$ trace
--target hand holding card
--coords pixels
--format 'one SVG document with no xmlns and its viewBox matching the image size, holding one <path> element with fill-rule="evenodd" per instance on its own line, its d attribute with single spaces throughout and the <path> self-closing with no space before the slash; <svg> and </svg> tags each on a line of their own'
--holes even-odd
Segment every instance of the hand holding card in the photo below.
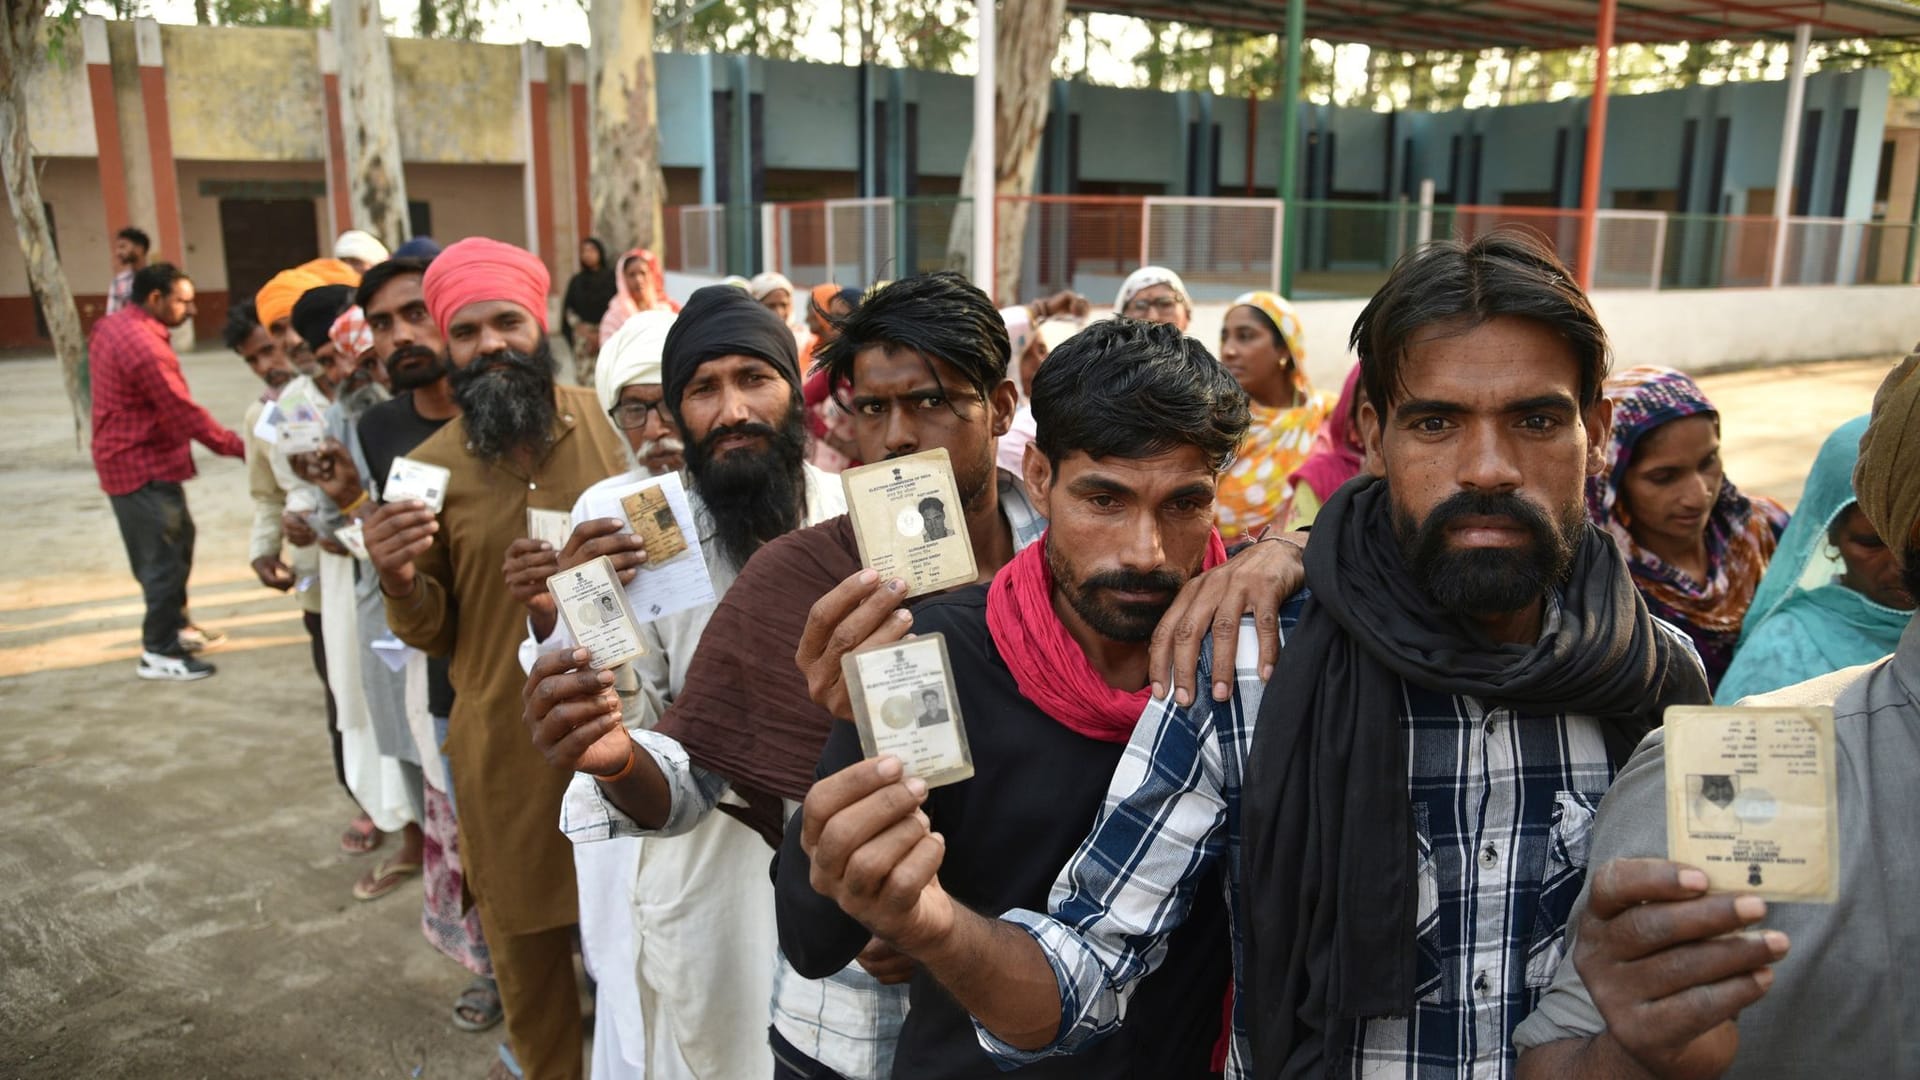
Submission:
<svg viewBox="0 0 1920 1080">
<path fill-rule="evenodd" d="M 561 616 L 578 645 L 591 653 L 591 667 L 598 670 L 616 667 L 646 654 L 637 624 L 610 560 L 604 556 L 554 575 L 548 579 L 548 586 Z"/>
<path fill-rule="evenodd" d="M 392 503 L 412 500 L 422 502 L 437 515 L 443 508 L 451 473 L 448 469 L 398 455 L 393 460 L 382 494 L 382 501 Z"/>
</svg>

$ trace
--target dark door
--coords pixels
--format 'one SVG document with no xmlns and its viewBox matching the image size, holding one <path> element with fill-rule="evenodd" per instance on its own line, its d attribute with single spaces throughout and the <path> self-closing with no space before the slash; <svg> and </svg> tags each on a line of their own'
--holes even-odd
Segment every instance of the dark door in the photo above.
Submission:
<svg viewBox="0 0 1920 1080">
<path fill-rule="evenodd" d="M 228 292 L 232 303 L 249 297 L 275 273 L 319 257 L 317 207 L 312 199 L 266 199 L 222 198 L 219 202 L 223 249 L 227 268 Z"/>
</svg>

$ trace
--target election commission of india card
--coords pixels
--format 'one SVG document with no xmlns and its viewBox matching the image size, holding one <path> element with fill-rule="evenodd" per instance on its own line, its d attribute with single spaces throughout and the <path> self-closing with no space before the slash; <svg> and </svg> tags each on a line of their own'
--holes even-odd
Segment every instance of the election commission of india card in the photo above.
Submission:
<svg viewBox="0 0 1920 1080">
<path fill-rule="evenodd" d="M 437 514 L 443 510 L 447 487 L 451 476 L 449 469 L 397 455 L 392 461 L 386 483 L 382 491 L 382 500 L 388 503 L 415 500 L 425 503 L 430 511 Z"/>
<path fill-rule="evenodd" d="M 590 666 L 597 670 L 613 668 L 646 654 L 637 624 L 610 558 L 603 556 L 549 577 L 547 583 L 559 611 L 575 641 L 591 655 Z"/>
<path fill-rule="evenodd" d="M 1838 888 L 1838 857 L 1834 715 L 1831 707 L 1767 708 L 1675 706 L 1665 716 L 1665 779 L 1667 796 L 1669 859 L 1704 870 L 1712 891 L 1746 893 L 1777 901 L 1833 902 Z"/>
<path fill-rule="evenodd" d="M 868 758 L 891 755 L 901 760 L 906 774 L 921 777 L 931 788 L 971 778 L 974 773 L 943 634 L 932 633 L 846 655 L 841 661 L 864 753 Z"/>
<path fill-rule="evenodd" d="M 652 485 L 624 497 L 619 502 L 633 531 L 645 544 L 646 561 L 644 565 L 655 566 L 662 564 L 688 550 L 688 543 L 661 485 Z"/>
<path fill-rule="evenodd" d="M 718 599 L 708 570 L 694 511 L 679 474 L 672 473 L 590 493 L 585 499 L 583 515 L 585 519 L 608 518 L 623 522 L 647 543 L 648 561 L 638 568 L 625 590 L 631 609 L 642 622 L 651 622 L 702 604 L 714 603 Z M 660 556 L 654 549 L 655 540 L 638 531 L 626 508 L 631 497 L 647 491 L 656 492 L 669 510 L 685 550 L 676 556 Z M 661 528 L 658 515 L 652 517 L 650 527 Z"/>
<path fill-rule="evenodd" d="M 557 551 L 564 548 L 571 538 L 573 527 L 570 512 L 564 511 L 529 508 L 527 512 L 528 520 L 526 537 L 546 543 Z"/>
<path fill-rule="evenodd" d="M 947 450 L 938 448 L 845 471 L 841 475 L 862 564 L 885 577 L 898 577 L 906 581 L 908 598 L 975 582 L 978 572 Z"/>
</svg>

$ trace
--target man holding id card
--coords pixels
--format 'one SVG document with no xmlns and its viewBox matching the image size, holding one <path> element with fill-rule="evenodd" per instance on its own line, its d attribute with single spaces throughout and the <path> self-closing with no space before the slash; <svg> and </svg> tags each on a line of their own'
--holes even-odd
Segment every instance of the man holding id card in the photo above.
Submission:
<svg viewBox="0 0 1920 1080">
<path fill-rule="evenodd" d="M 1920 805 L 1913 785 L 1920 763 L 1920 628 L 1911 622 L 1893 656 L 1695 716 L 1667 715 L 1667 729 L 1650 735 L 1608 793 L 1593 836 L 1595 871 L 1570 923 L 1576 941 L 1534 1014 L 1515 1032 L 1521 1078 L 1704 1077 L 1775 1080 L 1813 1076 L 1890 1077 L 1920 1074 L 1920 996 L 1911 989 L 1920 949 L 1910 902 L 1920 891 L 1920 849 L 1910 833 Z M 1859 507 L 1895 551 L 1908 590 L 1920 585 L 1920 448 L 1920 357 L 1918 352 L 1893 369 L 1877 394 L 1853 481 Z M 1738 747 L 1730 766 L 1712 763 L 1721 746 Z M 1675 843 L 1695 850 L 1674 862 Z M 1698 726 L 1707 742 L 1686 737 Z"/>
<path fill-rule="evenodd" d="M 538 256 L 509 245 L 475 237 L 450 246 L 428 266 L 421 283 L 426 303 L 447 344 L 452 392 L 461 414 L 406 455 L 413 493 L 445 500 L 437 512 L 420 498 L 400 498 L 390 471 L 385 494 L 396 497 L 366 519 L 363 541 L 379 574 L 389 625 L 400 639 L 432 656 L 447 656 L 454 699 L 446 742 L 469 889 L 475 896 L 500 991 L 510 1047 L 528 1080 L 573 1080 L 582 1072 L 583 1050 L 572 956 L 577 907 L 570 847 L 553 827 L 564 784 L 528 744 L 516 721 L 521 678 L 514 661 L 527 610 L 501 574 L 504 551 L 523 535 L 532 498 L 570 505 L 590 484 L 620 469 L 625 456 L 611 427 L 596 417 L 592 391 L 556 385 L 546 326 L 548 274 Z"/>
</svg>

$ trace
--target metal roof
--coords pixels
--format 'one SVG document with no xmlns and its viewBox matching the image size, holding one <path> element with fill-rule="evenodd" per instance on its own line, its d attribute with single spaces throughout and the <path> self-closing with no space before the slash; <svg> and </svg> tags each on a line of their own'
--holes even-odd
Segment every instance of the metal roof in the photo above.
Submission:
<svg viewBox="0 0 1920 1080">
<path fill-rule="evenodd" d="M 1599 0 L 1305 0 L 1306 35 L 1333 43 L 1361 43 L 1394 49 L 1472 51 L 1498 47 L 1547 50 L 1592 45 L 1597 32 Z M 1618 0 L 1615 41 L 1646 44 L 1720 40 L 1790 40 L 1798 23 L 1809 24 L 1813 39 L 1920 39 L 1920 6 L 1898 0 Z M 1071 10 L 1124 14 L 1143 18 L 1285 34 L 1287 0 L 1068 0 Z"/>
</svg>

